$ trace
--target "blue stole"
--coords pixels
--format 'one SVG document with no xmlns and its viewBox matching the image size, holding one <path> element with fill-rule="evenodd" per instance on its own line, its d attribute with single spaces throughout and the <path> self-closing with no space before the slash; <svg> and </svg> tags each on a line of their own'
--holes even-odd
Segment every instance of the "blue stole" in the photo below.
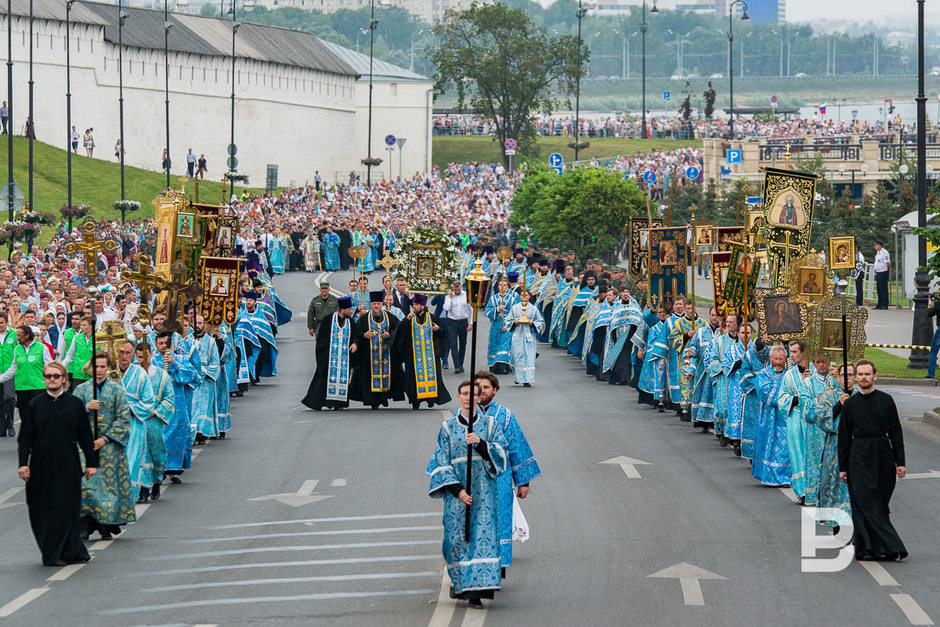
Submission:
<svg viewBox="0 0 940 627">
<path fill-rule="evenodd" d="M 383 310 L 381 321 L 377 322 L 373 319 L 371 312 L 367 314 L 369 323 L 369 331 L 374 334 L 370 341 L 371 371 L 371 392 L 384 392 L 390 390 L 390 351 L 389 344 L 382 338 L 382 334 L 389 329 L 388 314 Z"/>
<path fill-rule="evenodd" d="M 436 398 L 438 394 L 436 360 L 433 342 L 433 333 L 431 316 L 426 314 L 424 323 L 418 323 L 417 316 L 411 320 L 412 330 L 412 347 L 417 399 Z"/>
<path fill-rule="evenodd" d="M 326 400 L 347 401 L 349 377 L 349 344 L 352 321 L 348 321 L 341 327 L 338 322 L 339 314 L 334 312 L 332 319 L 329 353 L 329 365 L 327 377 L 327 387 Z"/>
</svg>

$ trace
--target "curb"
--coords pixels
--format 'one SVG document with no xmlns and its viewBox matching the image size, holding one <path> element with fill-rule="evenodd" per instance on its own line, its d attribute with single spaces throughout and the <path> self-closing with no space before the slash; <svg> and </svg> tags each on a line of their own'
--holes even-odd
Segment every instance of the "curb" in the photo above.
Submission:
<svg viewBox="0 0 940 627">
<path fill-rule="evenodd" d="M 878 377 L 877 383 L 881 385 L 888 386 L 926 387 L 937 387 L 940 381 L 933 379 L 910 379 L 886 377 Z"/>
<path fill-rule="evenodd" d="M 924 411 L 924 422 L 927 424 L 936 428 L 940 428 L 940 416 L 935 412 L 931 410 Z"/>
</svg>

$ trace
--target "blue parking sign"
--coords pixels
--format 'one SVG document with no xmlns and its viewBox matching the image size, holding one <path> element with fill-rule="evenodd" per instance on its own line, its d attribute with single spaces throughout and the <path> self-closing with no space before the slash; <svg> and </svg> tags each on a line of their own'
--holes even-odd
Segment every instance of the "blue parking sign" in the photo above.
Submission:
<svg viewBox="0 0 940 627">
<path fill-rule="evenodd" d="M 669 101 L 670 99 L 670 92 L 668 91 L 664 91 L 664 99 L 665 101 Z"/>
<path fill-rule="evenodd" d="M 728 165 L 742 162 L 742 150 L 738 149 L 728 149 L 726 153 L 727 161 Z"/>
</svg>

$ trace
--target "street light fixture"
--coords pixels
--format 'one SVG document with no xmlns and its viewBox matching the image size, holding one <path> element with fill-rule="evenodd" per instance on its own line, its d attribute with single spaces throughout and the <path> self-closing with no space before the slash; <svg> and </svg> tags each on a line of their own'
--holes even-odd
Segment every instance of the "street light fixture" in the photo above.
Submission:
<svg viewBox="0 0 940 627">
<path fill-rule="evenodd" d="M 29 69 L 28 92 L 28 114 L 26 127 L 28 144 L 28 201 L 30 210 L 35 210 L 35 206 L 33 203 L 33 190 L 34 168 L 33 161 L 34 154 L 33 143 L 35 135 L 34 122 L 33 118 L 34 114 L 33 48 L 34 50 L 34 34 L 33 30 L 34 22 L 34 11 L 33 0 L 29 1 L 29 37 L 30 41 L 29 50 Z"/>
<path fill-rule="evenodd" d="M 117 156 L 120 164 L 121 194 L 121 199 L 126 200 L 125 175 L 125 157 L 124 112 L 123 83 L 123 29 L 126 20 L 129 15 L 123 8 L 123 4 L 122 0 L 118 0 L 119 16 L 119 41 L 118 45 L 119 59 L 119 132 L 120 148 Z M 122 223 L 126 212 L 122 210 Z"/>
<path fill-rule="evenodd" d="M 373 82 L 374 40 L 374 33 L 380 20 L 375 19 L 375 12 L 376 0 L 371 0 L 370 5 L 371 6 L 369 31 L 370 39 L 369 72 L 368 116 L 367 158 L 366 162 L 367 172 L 367 187 L 371 188 L 371 170 L 373 166 L 373 159 L 371 151 L 372 141 L 372 119 L 373 91 L 374 87 Z M 386 8 L 391 6 L 391 0 L 378 0 L 378 4 L 380 8 Z"/>
<path fill-rule="evenodd" d="M 165 142 L 166 157 L 165 162 L 161 165 L 165 166 L 166 179 L 166 189 L 170 190 L 170 167 L 171 163 L 170 142 L 170 116 L 169 93 L 169 69 L 168 40 L 169 32 L 173 25 L 169 20 L 168 0 L 164 0 L 164 46 L 165 68 Z"/>
<path fill-rule="evenodd" d="M 66 28 L 65 32 L 66 44 L 66 100 L 67 132 L 67 206 L 71 207 L 73 202 L 72 199 L 73 184 L 72 179 L 72 135 L 71 112 L 70 66 L 70 15 L 73 3 L 77 0 L 66 0 Z M 72 225 L 72 220 L 70 215 L 68 222 L 68 229 L 71 233 Z M 10 219 L 14 219 L 11 214 Z"/>
<path fill-rule="evenodd" d="M 646 35 L 648 28 L 648 24 L 646 20 L 647 8 L 646 0 L 643 0 L 642 9 L 642 20 L 640 25 L 641 37 L 642 60 L 641 71 L 642 75 L 641 88 L 641 98 L 642 138 L 648 138 L 648 132 L 646 116 Z M 650 15 L 660 13 L 656 5 L 656 0 L 653 0 L 653 5 L 650 11 Z"/>
<path fill-rule="evenodd" d="M 413 72 L 414 70 L 414 47 L 415 37 L 420 35 L 424 33 L 424 29 L 420 29 L 420 30 L 412 32 L 411 41 L 411 52 L 409 70 Z"/>
<path fill-rule="evenodd" d="M 230 108 L 230 144 L 228 150 L 228 157 L 227 164 L 232 175 L 237 171 L 237 148 L 235 142 L 235 101 L 236 79 L 236 36 L 241 23 L 236 21 L 236 0 L 230 0 L 229 10 L 228 11 L 232 19 L 232 52 Z M 243 6 L 244 11 L 251 13 L 255 7 L 254 0 L 247 0 Z"/>
<path fill-rule="evenodd" d="M 729 43 L 729 86 L 730 108 L 730 138 L 734 140 L 734 111 L 733 88 L 733 21 L 734 5 L 742 4 L 742 10 L 741 21 L 748 21 L 750 18 L 747 12 L 748 6 L 746 0 L 734 0 L 728 5 L 729 15 L 729 29 L 727 35 Z"/>
<path fill-rule="evenodd" d="M 576 13 L 578 21 L 577 52 L 576 98 L 576 109 L 574 123 L 574 161 L 577 162 L 580 148 L 579 138 L 580 136 L 580 83 L 582 71 L 582 20 L 590 10 L 596 8 L 597 4 L 592 1 L 579 0 L 579 7 Z"/>
</svg>

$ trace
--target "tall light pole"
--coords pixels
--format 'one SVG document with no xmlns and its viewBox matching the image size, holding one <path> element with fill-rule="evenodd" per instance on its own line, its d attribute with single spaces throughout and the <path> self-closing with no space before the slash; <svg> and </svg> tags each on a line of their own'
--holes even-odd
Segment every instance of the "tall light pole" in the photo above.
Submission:
<svg viewBox="0 0 940 627">
<path fill-rule="evenodd" d="M 409 70 L 413 72 L 414 70 L 414 45 L 415 37 L 424 33 L 424 29 L 420 29 L 420 30 L 412 32 L 411 39 L 411 48 L 410 63 Z"/>
<path fill-rule="evenodd" d="M 750 19 L 747 13 L 748 6 L 745 0 L 734 0 L 728 5 L 729 15 L 729 29 L 727 34 L 729 45 L 729 62 L 728 66 L 729 72 L 729 87 L 730 109 L 730 138 L 734 139 L 734 111 L 733 88 L 733 20 L 734 6 L 738 4 L 742 4 L 742 13 L 741 20 L 745 21 Z"/>
<path fill-rule="evenodd" d="M 121 192 L 121 200 L 126 200 L 125 179 L 125 155 L 124 116 L 123 79 L 123 27 L 128 16 L 127 12 L 123 10 L 123 4 L 122 0 L 118 0 L 119 16 L 119 41 L 118 45 L 119 59 L 119 131 L 120 149 L 118 155 L 120 166 Z M 122 222 L 124 218 L 125 212 L 122 212 Z"/>
<path fill-rule="evenodd" d="M 641 37 L 641 55 L 642 59 L 641 72 L 642 76 L 641 87 L 641 99 L 642 135 L 645 140 L 648 136 L 646 113 L 646 35 L 648 28 L 648 24 L 646 20 L 647 10 L 646 0 L 642 4 L 642 20 L 640 25 Z M 659 12 L 655 0 L 649 14 L 655 14 Z"/>
<path fill-rule="evenodd" d="M 8 37 L 7 89 L 8 122 L 7 127 L 8 169 L 8 218 L 11 223 L 14 219 L 14 208 L 15 184 L 13 172 L 13 127 L 14 123 L 13 110 L 13 73 L 12 50 L 12 0 L 7 0 L 7 7 Z M 12 252 L 12 243 L 10 248 Z"/>
<path fill-rule="evenodd" d="M 169 71 L 168 38 L 172 24 L 169 20 L 168 9 L 168 0 L 164 0 L 164 49 L 165 71 L 165 145 L 166 157 L 163 164 L 165 167 L 165 173 L 166 189 L 170 189 L 170 166 L 171 162 L 170 147 L 170 116 L 169 93 Z"/>
<path fill-rule="evenodd" d="M 33 75 L 34 21 L 34 11 L 33 0 L 30 0 L 29 7 L 29 37 L 30 41 L 29 50 L 29 69 L 28 92 L 28 124 L 27 128 L 28 154 L 28 201 L 30 210 L 35 211 L 33 188 L 34 172 L 33 160 L 34 156 L 33 142 L 35 133 L 34 128 L 34 86 Z"/>
<path fill-rule="evenodd" d="M 579 116 L 580 110 L 580 82 L 582 71 L 582 20 L 589 11 L 596 7 L 596 3 L 589 1 L 579 0 L 579 7 L 576 13 L 578 21 L 577 52 L 576 98 L 576 109 L 574 123 L 574 161 L 577 162 L 580 148 L 579 140 L 580 120 Z"/>
<path fill-rule="evenodd" d="M 369 28 L 370 42 L 369 65 L 368 119 L 367 132 L 368 133 L 367 142 L 367 187 L 371 187 L 371 178 L 372 158 L 371 148 L 372 142 L 372 114 L 373 92 L 374 88 L 373 81 L 374 37 L 375 30 L 378 26 L 379 20 L 375 19 L 375 9 L 376 1 L 378 1 L 380 7 L 387 7 L 391 5 L 390 0 L 370 0 L 370 23 Z"/>
<path fill-rule="evenodd" d="M 924 229 L 927 225 L 926 207 L 927 203 L 926 172 L 926 113 L 924 40 L 925 36 L 924 30 L 925 18 L 924 14 L 925 0 L 917 0 L 918 18 L 917 28 L 918 92 L 915 98 L 917 118 L 917 171 L 916 175 L 918 226 Z M 922 233 L 918 238 L 918 265 L 914 279 L 916 290 L 914 298 L 914 312 L 912 332 L 912 345 L 930 346 L 932 335 L 932 325 L 927 312 L 928 302 L 927 250 L 925 237 Z M 912 350 L 909 360 L 908 368 L 926 368 L 928 354 L 927 350 Z"/>
<path fill-rule="evenodd" d="M 66 0 L 66 29 L 65 33 L 66 41 L 66 98 L 67 132 L 67 206 L 71 207 L 73 203 L 72 196 L 72 135 L 71 112 L 70 68 L 70 14 L 73 3 L 77 0 Z M 71 215 L 68 221 L 68 229 L 71 233 L 72 225 Z"/>
<path fill-rule="evenodd" d="M 230 108 L 230 144 L 228 150 L 228 160 L 229 172 L 233 175 L 237 170 L 237 148 L 235 142 L 235 106 L 236 102 L 235 98 L 236 86 L 236 38 L 237 32 L 241 24 L 236 21 L 236 0 L 230 0 L 229 12 L 232 18 L 232 54 Z M 247 0 L 244 4 L 244 10 L 250 13 L 254 8 L 256 3 L 252 0 Z"/>
</svg>

